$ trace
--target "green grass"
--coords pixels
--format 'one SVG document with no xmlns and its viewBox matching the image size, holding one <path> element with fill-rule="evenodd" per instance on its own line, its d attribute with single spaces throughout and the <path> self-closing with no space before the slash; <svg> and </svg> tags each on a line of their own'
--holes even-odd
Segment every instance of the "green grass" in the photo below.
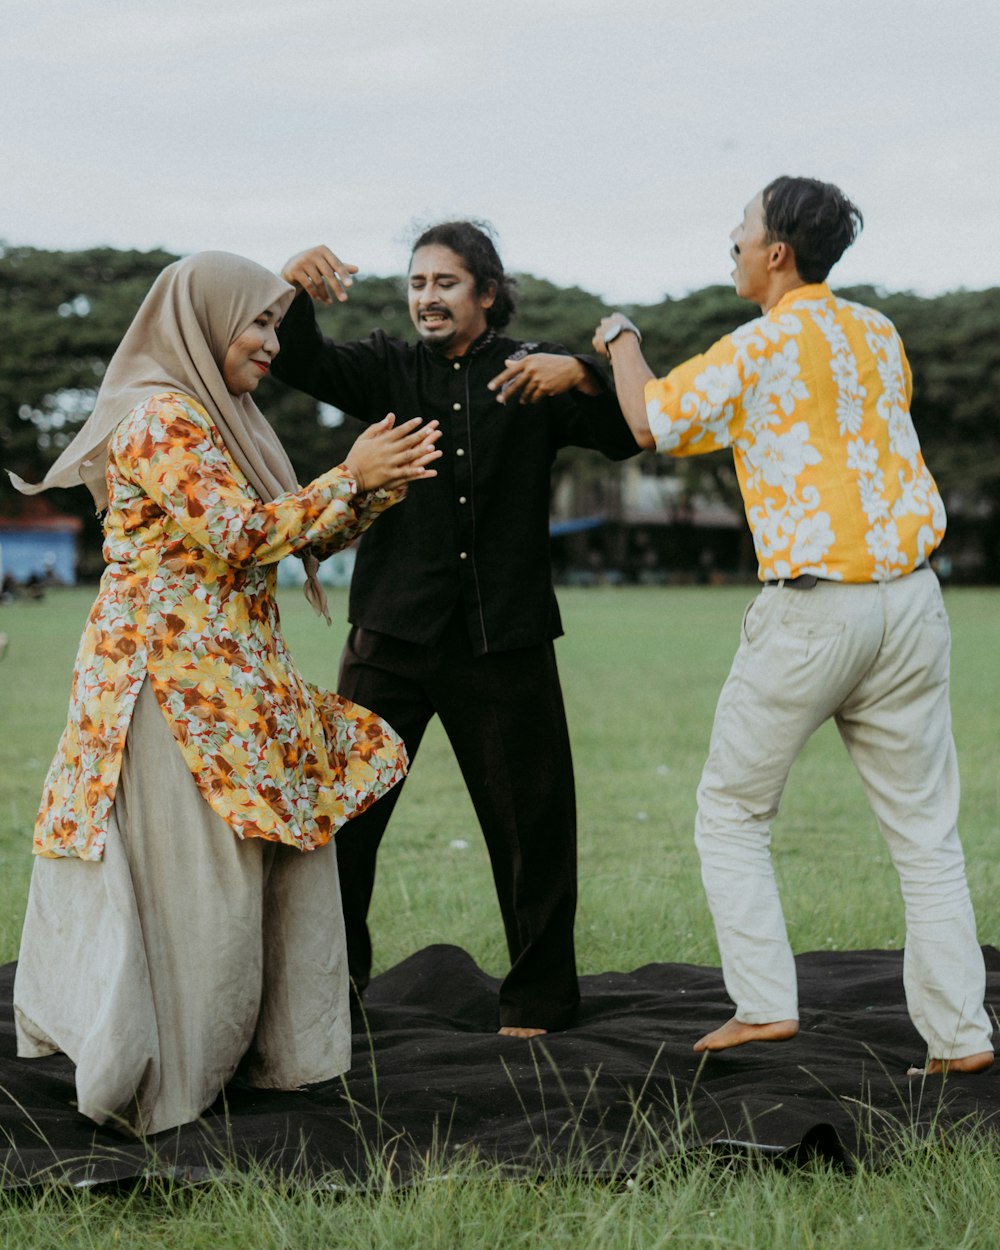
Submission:
<svg viewBox="0 0 1000 1250">
<path fill-rule="evenodd" d="M 534 1185 L 510 1182 L 471 1162 L 459 1177 L 436 1178 L 433 1160 L 426 1180 L 406 1190 L 344 1196 L 289 1187 L 262 1176 L 255 1183 L 150 1189 L 126 1197 L 49 1191 L 0 1199 L 0 1246 L 325 1247 L 760 1247 L 995 1247 L 1000 1241 L 1000 1163 L 994 1146 L 971 1137 L 948 1143 L 903 1142 L 887 1168 L 845 1175 L 818 1164 L 796 1171 L 656 1156 L 632 1187 L 604 1186 L 569 1175 Z M 692 841 L 694 797 L 718 692 L 730 664 L 750 589 L 565 590 L 561 595 L 568 636 L 557 645 L 575 751 L 580 819 L 579 961 L 583 972 L 629 969 L 651 961 L 718 962 Z M 487 859 L 468 798 L 444 736 L 435 724 L 428 733 L 382 848 L 373 916 L 378 969 L 432 942 L 458 943 L 495 975 L 505 970 L 505 952 Z M 775 856 L 794 949 L 900 947 L 904 933 L 896 879 L 851 765 L 831 725 L 810 742 L 794 769 L 775 830 Z M 92 593 L 69 591 L 0 609 L 0 628 L 11 640 L 0 673 L 0 962 L 15 958 L 30 864 L 30 832 L 42 782 L 64 720 L 73 657 Z M 981 941 L 998 943 L 1000 796 L 997 709 L 1000 705 L 1000 591 L 953 589 L 947 595 L 953 630 L 953 707 L 963 782 L 962 829 Z M 318 684 L 335 685 L 346 607 L 343 596 L 333 597 L 334 630 L 326 630 L 293 591 L 281 598 L 285 630 L 303 673 Z"/>
<path fill-rule="evenodd" d="M 861 1168 L 849 1175 L 819 1162 L 798 1170 L 706 1159 L 667 1159 L 625 1184 L 605 1185 L 566 1175 L 532 1183 L 508 1181 L 492 1170 L 431 1175 L 402 1191 L 386 1187 L 363 1196 L 283 1184 L 265 1176 L 198 1187 L 153 1184 L 125 1195 L 47 1190 L 0 1199 L 0 1244 L 42 1250 L 112 1247 L 200 1250 L 294 1250 L 309 1246 L 343 1250 L 449 1250 L 502 1247 L 513 1250 L 799 1250 L 803 1247 L 846 1250 L 994 1250 L 1000 1239 L 1000 1210 L 995 1145 L 971 1136 L 952 1148 L 909 1146 L 878 1173 Z"/>
</svg>

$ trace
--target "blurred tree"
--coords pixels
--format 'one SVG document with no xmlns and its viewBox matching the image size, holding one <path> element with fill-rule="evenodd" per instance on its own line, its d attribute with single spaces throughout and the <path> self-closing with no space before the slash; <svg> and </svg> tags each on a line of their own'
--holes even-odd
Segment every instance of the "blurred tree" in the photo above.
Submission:
<svg viewBox="0 0 1000 1250">
<path fill-rule="evenodd" d="M 156 274 L 175 257 L 161 250 L 147 253 L 101 248 L 78 252 L 53 252 L 24 247 L 0 248 L 0 342 L 3 346 L 0 373 L 0 438 L 3 442 L 3 468 L 13 470 L 29 481 L 39 480 L 88 414 L 108 361 Z M 100 544 L 100 527 L 88 492 L 81 490 L 53 491 L 50 501 L 56 509 L 84 518 L 83 548 L 92 554 Z M 6 514 L 16 513 L 24 504 L 3 473 L 0 477 L 0 501 Z"/>
<path fill-rule="evenodd" d="M 102 248 L 66 253 L 0 246 L 0 434 L 4 446 L 3 467 L 37 481 L 87 415 L 107 363 L 157 272 L 176 257 L 164 251 L 138 252 Z M 887 312 L 902 334 L 914 373 L 914 422 L 950 513 L 951 543 L 960 542 L 973 575 L 1000 582 L 1000 379 L 1000 289 L 959 291 L 931 299 L 859 286 L 839 293 Z M 643 329 L 645 354 L 654 370 L 662 374 L 756 314 L 726 286 L 713 286 L 651 305 L 622 307 Z M 342 460 L 361 427 L 358 422 L 265 378 L 256 396 L 281 436 L 301 479 Z M 590 352 L 594 327 L 611 309 L 599 296 L 528 275 L 518 276 L 519 308 L 509 332 L 516 338 L 559 342 L 576 352 Z M 318 312 L 325 333 L 342 340 L 364 337 L 375 328 L 412 340 L 403 279 L 371 277 L 355 281 L 349 301 Z M 674 462 L 648 454 L 645 471 L 681 477 L 685 498 L 719 500 L 741 508 L 730 455 L 721 454 Z M 619 471 L 595 453 L 569 450 L 559 458 L 556 479 L 568 473 L 590 483 L 594 500 Z M 93 564 L 99 564 L 100 528 L 86 491 L 53 492 L 53 506 L 86 519 L 85 544 Z M 22 498 L 0 477 L 0 511 L 17 512 Z"/>
</svg>

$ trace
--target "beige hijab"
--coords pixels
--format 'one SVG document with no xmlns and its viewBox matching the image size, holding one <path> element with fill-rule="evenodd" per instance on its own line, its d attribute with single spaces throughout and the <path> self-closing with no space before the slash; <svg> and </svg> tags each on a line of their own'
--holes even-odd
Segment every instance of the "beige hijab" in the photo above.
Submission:
<svg viewBox="0 0 1000 1250">
<path fill-rule="evenodd" d="M 29 484 L 12 474 L 12 483 L 23 493 L 32 494 L 54 487 L 88 486 L 100 510 L 107 507 L 106 467 L 108 442 L 117 426 L 136 405 L 158 392 L 173 391 L 190 396 L 204 407 L 218 429 L 229 453 L 264 502 L 299 488 L 294 470 L 275 432 L 248 394 L 233 396 L 226 387 L 221 368 L 229 346 L 263 310 L 276 305 L 283 314 L 294 296 L 294 289 L 270 271 L 245 258 L 222 252 L 201 252 L 167 266 L 156 279 L 107 368 L 91 415 L 39 484 Z M 324 594 L 315 576 L 319 561 L 307 551 L 302 556 L 307 571 L 306 598 L 330 621 Z"/>
</svg>

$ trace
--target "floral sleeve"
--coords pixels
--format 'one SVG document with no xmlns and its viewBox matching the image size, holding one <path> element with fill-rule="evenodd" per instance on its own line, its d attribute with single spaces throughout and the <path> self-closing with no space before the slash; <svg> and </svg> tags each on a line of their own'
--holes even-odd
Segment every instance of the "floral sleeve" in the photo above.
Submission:
<svg viewBox="0 0 1000 1250">
<path fill-rule="evenodd" d="M 233 567 L 274 563 L 301 548 L 315 544 L 327 554 L 353 541 L 372 521 L 380 510 L 356 492 L 354 481 L 344 466 L 330 470 L 303 488 L 264 503 L 237 477 L 208 416 L 179 397 L 156 406 L 145 404 L 120 425 L 110 449 L 123 475 L 137 486 L 199 544 Z"/>
<path fill-rule="evenodd" d="M 739 358 L 730 339 L 722 339 L 706 353 L 695 357 L 674 369 L 665 378 L 648 381 L 645 391 L 648 422 L 656 441 L 656 450 L 676 456 L 694 455 L 729 447 L 733 440 L 733 428 L 739 409 L 744 383 Z"/>
<path fill-rule="evenodd" d="M 392 489 L 383 488 L 356 495 L 353 504 L 357 519 L 357 525 L 345 527 L 344 531 L 328 539 L 311 544 L 312 553 L 320 560 L 324 560 L 346 546 L 362 533 L 383 512 L 405 498 L 407 489 L 406 485 Z M 348 472 L 345 466 L 341 466 L 344 472 Z"/>
</svg>

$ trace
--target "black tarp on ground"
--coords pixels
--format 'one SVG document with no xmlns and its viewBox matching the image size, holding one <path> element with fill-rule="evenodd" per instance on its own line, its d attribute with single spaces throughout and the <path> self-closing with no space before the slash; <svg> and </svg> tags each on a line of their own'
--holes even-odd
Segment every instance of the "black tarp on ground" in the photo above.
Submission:
<svg viewBox="0 0 1000 1250">
<path fill-rule="evenodd" d="M 710 1145 L 791 1155 L 812 1148 L 839 1160 L 869 1153 L 909 1132 L 1000 1130 L 1000 1066 L 977 1077 L 906 1078 L 906 1068 L 923 1057 L 920 1041 L 906 1014 L 901 987 L 902 957 L 897 951 L 817 952 L 797 957 L 802 1015 L 799 1037 L 787 1043 L 745 1046 L 701 1060 L 690 1051 L 694 1039 L 732 1014 L 718 969 L 654 963 L 630 973 L 607 973 L 582 978 L 583 1002 L 576 1028 L 528 1043 L 495 1034 L 496 984 L 459 948 L 437 945 L 419 952 L 373 981 L 366 998 L 368 1033 L 356 1033 L 354 1066 L 346 1079 L 301 1092 L 273 1093 L 233 1089 L 199 1123 L 140 1142 L 95 1126 L 73 1111 L 72 1065 L 62 1056 L 30 1061 L 16 1059 L 11 1004 L 14 964 L 0 969 L 0 1127 L 7 1186 L 54 1175 L 76 1183 L 129 1180 L 150 1171 L 193 1178 L 258 1165 L 307 1178 L 340 1174 L 349 1185 L 381 1184 L 388 1174 L 397 1182 L 465 1157 L 465 1151 L 532 1177 L 565 1166 L 626 1175 L 650 1146 L 675 1152 Z M 989 1010 L 1000 1008 L 1000 951 L 986 947 Z"/>
</svg>

